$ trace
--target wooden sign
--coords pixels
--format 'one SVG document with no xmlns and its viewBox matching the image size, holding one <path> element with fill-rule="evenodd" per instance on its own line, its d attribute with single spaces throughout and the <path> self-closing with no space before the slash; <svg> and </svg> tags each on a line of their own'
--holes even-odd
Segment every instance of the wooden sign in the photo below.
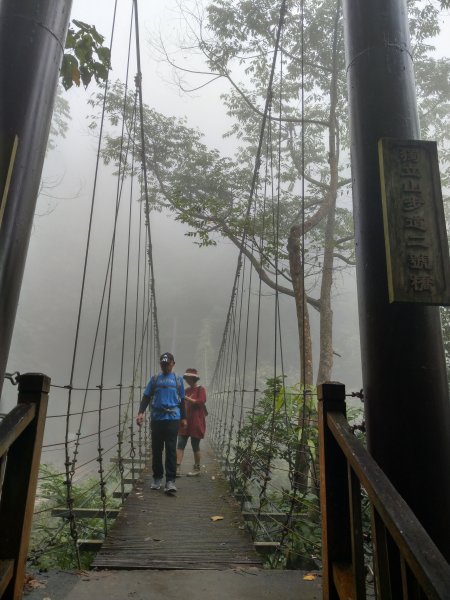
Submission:
<svg viewBox="0 0 450 600">
<path fill-rule="evenodd" d="M 435 305 L 450 305 L 450 260 L 443 205 L 436 143 L 427 141 L 391 139 L 380 139 L 378 147 L 379 155 L 389 297 L 390 302 L 402 302 Z"/>
</svg>

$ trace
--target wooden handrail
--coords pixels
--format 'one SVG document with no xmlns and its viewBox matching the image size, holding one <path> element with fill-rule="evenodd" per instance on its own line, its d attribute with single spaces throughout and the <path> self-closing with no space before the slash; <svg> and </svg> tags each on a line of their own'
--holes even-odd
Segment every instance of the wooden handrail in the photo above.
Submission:
<svg viewBox="0 0 450 600">
<path fill-rule="evenodd" d="M 43 374 L 25 374 L 19 378 L 19 388 L 18 405 L 5 417 L 0 426 L 0 457 L 6 455 L 6 463 L 0 497 L 0 599 L 5 600 L 18 600 L 22 599 L 26 564 L 43 438 L 47 408 L 50 379 Z"/>
<path fill-rule="evenodd" d="M 36 413 L 36 408 L 34 404 L 21 404 L 13 408 L 4 418 L 0 423 L 0 458 L 6 454 L 6 453 L 15 441 L 22 433 L 34 418 Z"/>
<path fill-rule="evenodd" d="M 337 413 L 328 413 L 327 418 L 328 425 L 348 461 L 367 493 L 370 501 L 380 516 L 382 520 L 423 589 L 430 594 L 434 593 L 438 599 L 445 596 L 450 598 L 450 566 L 440 552 L 408 505 L 396 490 L 387 477 L 369 453 L 354 435 L 344 415 Z"/>
<path fill-rule="evenodd" d="M 341 384 L 325 384 L 318 389 L 319 405 L 319 434 L 321 458 L 321 500 L 322 518 L 324 599 L 365 598 L 364 571 L 362 562 L 361 509 L 360 486 L 365 487 L 373 512 L 373 529 L 376 581 L 379 598 L 425 597 L 439 600 L 450 599 L 450 566 L 407 504 L 369 453 L 354 435 L 345 417 L 345 387 Z M 386 549 L 391 543 L 391 539 L 399 555 L 394 564 L 390 562 L 391 552 Z M 415 596 L 408 596 L 412 588 Z"/>
</svg>

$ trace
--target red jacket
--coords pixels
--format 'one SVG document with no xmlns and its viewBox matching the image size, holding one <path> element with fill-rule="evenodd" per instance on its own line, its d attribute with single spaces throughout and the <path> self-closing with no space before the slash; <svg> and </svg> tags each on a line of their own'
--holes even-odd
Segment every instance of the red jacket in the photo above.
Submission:
<svg viewBox="0 0 450 600">
<path fill-rule="evenodd" d="M 200 386 L 185 389 L 185 407 L 187 423 L 187 426 L 179 428 L 178 434 L 184 436 L 189 436 L 200 439 L 204 438 L 206 427 L 205 411 L 206 395 L 206 391 L 204 387 Z M 187 398 L 191 397 L 197 402 L 192 402 Z"/>
</svg>

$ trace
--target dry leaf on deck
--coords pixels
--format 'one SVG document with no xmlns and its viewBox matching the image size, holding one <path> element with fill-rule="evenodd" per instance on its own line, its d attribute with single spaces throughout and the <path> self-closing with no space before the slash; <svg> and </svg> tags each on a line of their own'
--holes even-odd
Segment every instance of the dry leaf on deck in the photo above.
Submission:
<svg viewBox="0 0 450 600">
<path fill-rule="evenodd" d="M 219 521 L 224 519 L 224 517 L 222 516 L 211 516 L 210 519 L 214 522 Z"/>
</svg>

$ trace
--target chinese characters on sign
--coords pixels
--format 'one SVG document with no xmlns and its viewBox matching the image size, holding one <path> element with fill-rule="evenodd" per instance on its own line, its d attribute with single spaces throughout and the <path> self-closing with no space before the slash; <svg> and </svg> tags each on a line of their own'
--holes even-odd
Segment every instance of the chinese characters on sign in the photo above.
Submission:
<svg viewBox="0 0 450 600">
<path fill-rule="evenodd" d="M 388 277 L 389 301 L 442 305 L 450 304 L 450 262 L 440 182 L 436 143 L 413 140 L 382 139 L 379 143 L 379 152 L 385 240 Z"/>
</svg>

